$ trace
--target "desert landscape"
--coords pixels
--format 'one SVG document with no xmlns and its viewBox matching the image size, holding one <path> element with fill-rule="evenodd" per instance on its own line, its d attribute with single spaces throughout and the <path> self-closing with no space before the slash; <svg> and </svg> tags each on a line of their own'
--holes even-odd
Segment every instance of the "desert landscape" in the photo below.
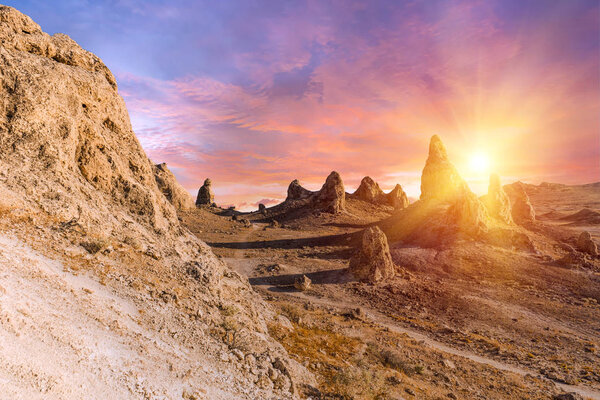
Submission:
<svg viewBox="0 0 600 400">
<path fill-rule="evenodd" d="M 64 34 L 47 35 L 30 17 L 7 5 L 0 8 L 0 393 L 0 399 L 380 399 L 546 399 L 559 400 L 600 399 L 600 184 L 524 183 L 490 173 L 487 194 L 477 195 L 456 167 L 443 133 L 427 136 L 428 152 L 413 155 L 420 160 L 419 196 L 411 199 L 401 179 L 387 194 L 375 180 L 365 175 L 356 188 L 345 185 L 343 174 L 332 170 L 318 190 L 306 190 L 300 170 L 278 204 L 260 204 L 250 211 L 223 204 L 216 192 L 220 182 L 204 175 L 195 199 L 166 164 L 151 161 L 135 134 L 115 76 L 101 60 Z"/>
</svg>

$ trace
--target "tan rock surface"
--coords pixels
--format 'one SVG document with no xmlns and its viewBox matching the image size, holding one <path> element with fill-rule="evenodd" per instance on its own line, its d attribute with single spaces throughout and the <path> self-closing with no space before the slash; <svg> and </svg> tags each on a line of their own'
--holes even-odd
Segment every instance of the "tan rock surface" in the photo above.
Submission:
<svg viewBox="0 0 600 400">
<path fill-rule="evenodd" d="M 146 314 L 121 320 L 112 328 L 112 319 L 100 308 L 95 315 L 104 325 L 102 332 L 112 329 L 120 335 L 131 330 L 131 355 L 116 344 L 106 357 L 126 357 L 127 361 L 142 360 L 135 375 L 115 369 L 115 364 L 98 353 L 96 347 L 102 345 L 103 336 L 91 336 L 89 341 L 78 341 L 76 331 L 67 330 L 64 314 L 83 321 L 89 310 L 67 307 L 78 300 L 68 288 L 63 300 L 44 299 L 49 309 L 44 319 L 29 319 L 55 329 L 55 342 L 47 340 L 35 359 L 35 347 L 30 347 L 32 358 L 12 360 L 13 365 L 0 371 L 3 388 L 29 398 L 28 393 L 45 390 L 44 398 L 82 398 L 77 393 L 83 381 L 91 388 L 100 388 L 98 398 L 123 397 L 120 391 L 127 391 L 129 398 L 142 398 L 143 394 L 173 398 L 174 391 L 181 393 L 183 381 L 154 373 L 164 366 L 172 353 L 179 354 L 181 365 L 191 369 L 208 368 L 202 374 L 222 386 L 222 394 L 215 392 L 214 398 L 251 398 L 270 397 L 274 391 L 263 392 L 240 367 L 214 358 L 214 349 L 233 345 L 226 334 L 227 318 L 222 307 L 235 309 L 236 347 L 246 353 L 266 353 L 290 363 L 283 348 L 268 336 L 266 321 L 275 317 L 243 278 L 229 270 L 212 253 L 208 247 L 180 226 L 175 208 L 163 194 L 155 178 L 155 167 L 145 154 L 133 132 L 123 99 L 118 95 L 115 79 L 99 58 L 81 48 L 65 35 L 48 36 L 28 17 L 9 7 L 0 6 L 0 210 L 0 227 L 18 232 L 19 240 L 53 257 L 48 263 L 64 263 L 88 272 L 91 280 L 98 279 L 120 296 L 129 296 Z M 44 275 L 24 275 L 22 286 L 4 298 L 22 297 L 29 286 L 44 285 Z M 17 268 L 26 261 L 12 248 L 3 248 L 4 257 L 9 259 L 2 266 Z M 23 343 L 24 351 L 37 340 L 38 334 L 23 324 L 17 334 L 32 341 Z M 10 343 L 16 343 L 15 331 L 0 323 L 0 334 Z M 77 365 L 86 380 L 74 379 L 67 365 Z M 60 343 L 71 343 L 76 352 L 62 357 Z M 154 343 L 168 340 L 170 344 L 157 347 L 155 356 L 145 350 Z M 92 255 L 79 246 L 83 242 L 99 244 L 90 247 L 99 250 Z M 7 359 L 10 350 L 3 346 L 0 350 L 0 358 Z M 228 371 L 229 381 L 219 378 L 217 370 Z M 59 384 L 45 376 L 61 375 Z M 144 333 L 136 332 L 135 323 L 142 323 Z M 41 356 L 52 353 L 54 358 L 46 362 Z M 98 356 L 92 367 L 84 361 Z M 280 395 L 289 396 L 288 388 L 283 388 Z M 51 295 L 41 289 L 36 296 Z M 73 280 L 70 272 L 63 279 Z M 23 380 L 24 372 L 32 379 Z"/>
<path fill-rule="evenodd" d="M 386 236 L 380 228 L 375 226 L 367 228 L 363 234 L 360 247 L 357 252 L 350 261 L 350 272 L 359 280 L 374 283 L 391 278 L 395 275 L 395 267 L 391 257 L 388 241 Z"/>
<path fill-rule="evenodd" d="M 167 167 L 166 163 L 162 163 L 154 165 L 154 176 L 159 189 L 171 204 L 178 210 L 184 210 L 193 209 L 195 206 L 192 196 L 178 183 L 174 175 Z"/>
<path fill-rule="evenodd" d="M 208 178 L 206 178 L 203 184 L 200 188 L 197 195 L 196 202 L 195 201 L 196 206 L 201 206 L 212 205 L 214 202 L 214 195 L 212 191 L 212 181 Z"/>
<path fill-rule="evenodd" d="M 461 178 L 453 164 L 449 160 L 446 149 L 439 136 L 435 135 L 430 139 L 429 154 L 421 178 L 421 200 L 429 200 L 434 199 L 440 201 L 452 201 L 461 196 L 463 192 L 469 191 L 466 182 Z"/>
<path fill-rule="evenodd" d="M 345 208 L 345 190 L 342 179 L 338 172 L 332 171 L 326 180 L 320 191 L 315 194 L 314 203 L 314 207 L 321 209 L 327 212 L 336 213 L 343 211 Z"/>
<path fill-rule="evenodd" d="M 512 223 L 512 210 L 509 198 L 503 189 L 501 185 L 500 177 L 496 174 L 490 175 L 490 180 L 487 194 L 482 197 L 482 201 L 491 216 L 508 224 Z"/>
<path fill-rule="evenodd" d="M 505 191 L 509 197 L 511 203 L 513 220 L 519 224 L 529 223 L 535 221 L 535 211 L 531 203 L 528 195 L 522 182 L 516 182 L 512 184 L 503 186 Z"/>
</svg>

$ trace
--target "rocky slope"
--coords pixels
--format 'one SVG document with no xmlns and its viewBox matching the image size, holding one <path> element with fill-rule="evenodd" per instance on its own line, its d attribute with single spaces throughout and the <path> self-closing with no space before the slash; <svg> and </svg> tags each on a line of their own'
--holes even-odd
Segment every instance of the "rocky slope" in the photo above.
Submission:
<svg viewBox="0 0 600 400">
<path fill-rule="evenodd" d="M 147 398 L 155 396 L 182 397 L 184 387 L 215 388 L 211 393 L 198 392 L 195 398 L 263 398 L 292 396 L 295 378 L 304 369 L 291 363 L 282 347 L 266 333 L 274 314 L 261 302 L 244 279 L 228 270 L 201 241 L 180 226 L 175 207 L 189 207 L 188 198 L 176 202 L 164 196 L 179 192 L 166 168 L 158 172 L 169 175 L 166 186 L 156 177 L 157 167 L 149 160 L 133 133 L 123 98 L 119 96 L 115 79 L 99 58 L 81 48 L 65 34 L 47 35 L 28 17 L 11 8 L 0 5 L 0 199 L 2 238 L 15 245 L 3 246 L 0 263 L 19 279 L 4 275 L 0 281 L 3 309 L 0 331 L 5 343 L 22 346 L 31 356 L 19 359 L 11 345 L 0 347 L 2 387 L 12 394 L 28 397 L 29 393 L 44 393 L 44 398 L 87 397 Z M 115 333 L 115 343 L 128 339 L 127 349 L 113 343 L 103 330 L 88 330 L 89 340 L 82 340 L 76 327 L 88 318 L 100 321 Z M 15 297 L 18 292 L 33 310 L 38 302 L 48 309 L 46 315 L 26 310 Z M 91 307 L 77 303 L 80 289 L 94 299 Z M 126 312 L 104 308 L 113 302 L 128 304 Z M 93 282 L 88 285 L 74 283 L 76 275 L 84 275 Z M 72 374 L 69 365 L 80 365 L 78 375 Z M 81 396 L 81 386 L 95 389 Z M 30 259 L 40 260 L 35 266 L 27 267 Z M 104 357 L 93 347 L 102 344 Z M 49 356 L 36 358 L 36 349 Z M 75 351 L 61 352 L 62 345 Z M 47 272 L 50 264 L 57 271 Z M 16 304 L 12 311 L 5 304 Z"/>
</svg>

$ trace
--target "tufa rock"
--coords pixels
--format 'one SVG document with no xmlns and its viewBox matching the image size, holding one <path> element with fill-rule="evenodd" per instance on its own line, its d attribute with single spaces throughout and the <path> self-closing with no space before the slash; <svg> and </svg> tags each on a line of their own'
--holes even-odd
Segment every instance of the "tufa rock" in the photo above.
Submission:
<svg viewBox="0 0 600 400">
<path fill-rule="evenodd" d="M 500 178 L 497 174 L 491 174 L 488 189 L 487 195 L 483 195 L 481 199 L 488 212 L 491 216 L 504 222 L 510 224 L 513 222 L 512 217 L 512 211 L 510 201 L 508 196 L 502 188 Z"/>
<path fill-rule="evenodd" d="M 388 204 L 395 209 L 403 209 L 409 206 L 409 202 L 408 197 L 399 184 L 396 185 L 392 191 L 385 195 Z"/>
<path fill-rule="evenodd" d="M 598 249 L 596 243 L 594 242 L 590 233 L 585 231 L 579 235 L 577 242 L 577 249 L 582 252 L 588 254 L 592 256 L 598 256 Z"/>
<path fill-rule="evenodd" d="M 170 203 L 178 210 L 184 210 L 193 209 L 195 206 L 192 197 L 177 181 L 175 177 L 167 167 L 167 163 L 162 163 L 154 165 L 154 177 L 159 189 Z"/>
<path fill-rule="evenodd" d="M 309 289 L 311 285 L 312 281 L 305 275 L 301 275 L 303 276 L 296 278 L 294 282 L 294 286 L 297 290 L 301 291 L 305 291 Z"/>
<path fill-rule="evenodd" d="M 531 205 L 529 197 L 522 182 L 516 182 L 509 185 L 505 185 L 504 188 L 510 200 L 512 209 L 512 217 L 515 222 L 519 224 L 522 224 L 535 221 L 535 212 L 533 206 Z"/>
<path fill-rule="evenodd" d="M 392 278 L 395 274 L 395 267 L 391 257 L 387 237 L 379 227 L 375 226 L 365 230 L 362 239 L 361 246 L 356 254 L 351 258 L 349 268 L 351 273 L 359 280 L 374 283 L 386 279 Z"/>
<path fill-rule="evenodd" d="M 326 180 L 320 191 L 315 194 L 314 201 L 314 207 L 330 213 L 337 213 L 343 211 L 345 208 L 345 189 L 341 177 L 338 172 L 332 171 Z"/>
<path fill-rule="evenodd" d="M 199 190 L 197 196 L 196 202 L 196 206 L 212 205 L 214 201 L 214 195 L 211 188 L 212 182 L 208 177 L 204 182 L 203 186 Z"/>
<path fill-rule="evenodd" d="M 42 231 L 52 231 L 52 236 L 38 235 L 24 222 L 20 234 L 24 242 L 32 240 L 58 263 L 80 262 L 68 254 L 74 240 L 84 240 L 90 252 L 102 252 L 103 261 L 116 272 L 105 276 L 114 292 L 130 300 L 144 299 L 147 321 L 159 319 L 181 334 L 172 341 L 181 350 L 181 366 L 195 363 L 188 338 L 196 335 L 210 350 L 222 347 L 222 339 L 208 335 L 208 323 L 221 324 L 223 317 L 217 306 L 224 300 L 239 306 L 235 318 L 237 328 L 236 345 L 245 352 L 265 353 L 291 363 L 281 345 L 269 336 L 266 321 L 274 317 L 274 313 L 253 291 L 247 280 L 232 272 L 211 252 L 210 248 L 180 224 L 175 207 L 168 201 L 156 180 L 154 163 L 150 161 L 133 132 L 125 104 L 119 95 L 114 77 L 98 57 L 84 50 L 65 35 L 48 36 L 29 18 L 10 7 L 0 6 L 0 206 L 8 216 L 20 213 L 34 217 Z M 39 370 L 41 375 L 72 376 L 75 369 L 106 397 L 119 398 L 124 393 L 115 386 L 132 387 L 143 381 L 143 389 L 161 388 L 161 393 L 181 393 L 183 380 L 161 381 L 148 371 L 173 357 L 167 350 L 156 348 L 150 354 L 140 349 L 139 340 L 124 344 L 124 350 L 150 368 L 126 367 L 107 359 L 90 361 L 84 355 L 94 351 L 92 343 L 83 343 L 80 349 L 70 349 L 60 344 L 72 341 L 76 333 L 62 329 L 50 341 L 39 340 L 39 354 L 51 354 L 52 367 L 40 367 L 42 358 L 31 357 L 19 361 L 20 368 Z M 84 317 L 94 321 L 106 314 L 101 308 L 62 307 L 58 302 L 45 302 L 51 309 L 45 316 L 49 325 L 63 323 L 61 310 L 73 310 L 75 319 Z M 84 398 L 84 389 L 73 379 L 61 380 L 56 397 Z M 10 373 L 1 386 L 21 388 L 28 393 L 40 391 L 34 381 L 23 382 Z M 148 279 L 157 284 L 150 300 L 145 291 L 122 281 L 118 276 L 127 276 L 130 283 Z M 246 388 L 220 387 L 231 398 L 244 397 L 259 390 L 249 382 Z M 177 299 L 166 315 L 161 314 L 152 304 L 161 297 Z M 185 322 L 191 309 L 207 317 L 192 328 Z M 109 251 L 108 243 L 121 243 L 126 246 L 127 258 Z M 224 368 L 223 374 L 242 377 L 243 369 L 233 363 Z M 194 293 L 194 298 L 176 297 L 170 288 L 182 288 Z M 23 327 L 20 331 L 24 338 L 37 336 L 38 331 Z M 288 398 L 286 393 L 264 393 L 264 398 Z M 65 290 L 65 305 L 73 302 L 75 294 Z M 149 332 L 157 327 L 150 322 L 140 321 Z M 0 347 L 0 358 L 4 360 L 12 353 Z M 212 382 L 218 381 L 218 373 L 206 370 Z M 99 272 L 95 266 L 90 265 L 90 275 Z M 5 246 L 1 251 L 19 254 Z M 103 238 L 90 243 L 91 238 Z"/>
<path fill-rule="evenodd" d="M 362 180 L 357 190 L 353 193 L 353 197 L 363 200 L 368 202 L 375 203 L 381 202 L 382 198 L 385 194 L 374 180 L 368 176 L 365 176 Z"/>
<path fill-rule="evenodd" d="M 302 187 L 297 179 L 294 179 L 288 187 L 287 196 L 286 200 L 300 200 L 305 199 L 309 197 L 314 193 Z"/>
<path fill-rule="evenodd" d="M 267 213 L 266 212 L 266 206 L 264 204 L 260 203 L 258 206 L 258 211 L 263 214 Z"/>
<path fill-rule="evenodd" d="M 390 193 L 386 194 L 374 180 L 368 176 L 367 176 L 362 179 L 358 188 L 351 196 L 355 198 L 375 204 L 384 204 L 389 205 L 397 209 L 402 209 L 407 207 L 409 203 L 408 198 L 401 186 L 397 184 Z"/>
<path fill-rule="evenodd" d="M 458 197 L 462 196 L 464 192 L 470 192 L 466 183 L 460 176 L 453 164 L 449 161 L 445 147 L 440 138 L 435 134 L 431 139 L 429 149 L 429 155 L 422 173 L 421 184 L 421 200 L 436 200 L 444 202 L 452 202 Z"/>
</svg>

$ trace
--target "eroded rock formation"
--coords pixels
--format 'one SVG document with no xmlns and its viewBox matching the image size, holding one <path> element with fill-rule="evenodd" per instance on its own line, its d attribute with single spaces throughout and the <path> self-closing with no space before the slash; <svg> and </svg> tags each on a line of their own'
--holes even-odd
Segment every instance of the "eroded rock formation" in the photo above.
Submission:
<svg viewBox="0 0 600 400">
<path fill-rule="evenodd" d="M 374 180 L 371 177 L 367 176 L 362 179 L 360 184 L 356 191 L 351 196 L 355 198 L 375 204 L 384 204 L 389 205 L 397 209 L 402 209 L 407 207 L 409 203 L 407 195 L 399 184 L 396 185 L 393 190 L 386 194 Z"/>
<path fill-rule="evenodd" d="M 157 167 L 160 181 L 166 172 L 149 160 L 133 132 L 124 101 L 119 95 L 114 77 L 98 57 L 84 50 L 64 34 L 47 35 L 28 17 L 9 7 L 0 6 L 0 205 L 4 218 L 24 216 L 19 223 L 19 241 L 28 241 L 45 252 L 31 262 L 58 273 L 23 276 L 22 287 L 49 286 L 55 281 L 68 288 L 77 280 L 69 268 L 86 269 L 86 281 L 93 282 L 97 273 L 104 280 L 83 311 L 76 306 L 82 300 L 71 290 L 54 291 L 55 299 L 45 298 L 50 291 L 34 294 L 49 311 L 42 316 L 44 323 L 56 327 L 49 336 L 44 329 L 34 329 L 35 315 L 28 315 L 17 336 L 1 327 L 2 333 L 12 343 L 37 343 L 31 352 L 16 364 L 6 354 L 8 347 L 0 347 L 0 358 L 6 360 L 2 388 L 22 388 L 30 394 L 39 390 L 36 379 L 23 381 L 18 371 L 31 370 L 54 383 L 48 387 L 47 398 L 83 398 L 90 395 L 80 386 L 81 380 L 62 378 L 79 376 L 106 397 L 128 398 L 120 388 L 133 387 L 141 393 L 168 398 L 175 396 L 190 379 L 205 383 L 213 394 L 220 378 L 211 372 L 221 368 L 227 374 L 243 378 L 245 373 L 240 367 L 217 360 L 214 355 L 222 351 L 228 360 L 233 345 L 222 334 L 211 336 L 211 329 L 227 322 L 219 307 L 235 307 L 236 338 L 235 347 L 242 355 L 268 354 L 268 368 L 288 371 L 278 389 L 263 390 L 247 379 L 248 384 L 216 388 L 223 398 L 252 397 L 257 398 L 288 397 L 297 364 L 288 358 L 284 349 L 268 335 L 267 321 L 276 316 L 253 292 L 248 282 L 232 272 L 199 240 L 180 225 L 175 208 L 166 198 L 163 188 L 170 187 L 171 201 L 177 198 L 170 176 L 162 188 L 156 178 Z M 95 325 L 98 321 L 122 319 L 111 332 L 101 329 L 101 337 L 94 337 L 94 328 L 87 329 L 87 339 L 82 341 L 78 331 L 66 326 L 64 312 L 75 312 L 69 318 L 79 324 Z M 99 349 L 92 344 L 104 339 L 118 343 L 119 352 L 90 361 L 86 355 Z M 192 374 L 183 381 L 176 373 L 152 374 L 171 361 Z M 177 355 L 144 339 L 151 336 L 181 349 Z M 130 303 L 137 311 L 135 329 L 126 322 Z M 113 314 L 104 301 L 102 292 L 122 311 Z M 141 362 L 125 367 L 121 357 L 132 357 Z M 156 327 L 160 326 L 177 333 L 177 337 L 167 336 Z M 199 356 L 207 366 L 204 372 L 196 369 Z M 80 250 L 92 257 L 86 262 L 75 254 Z"/>
<path fill-rule="evenodd" d="M 497 174 L 491 174 L 488 190 L 488 193 L 482 197 L 482 201 L 490 215 L 491 216 L 504 222 L 510 224 L 513 222 L 512 217 L 512 210 L 510 201 L 508 196 L 502 188 L 500 178 Z"/>
<path fill-rule="evenodd" d="M 299 181 L 296 179 L 289 184 L 287 192 L 287 200 L 301 200 L 310 197 L 313 193 L 300 185 Z"/>
<path fill-rule="evenodd" d="M 332 171 L 327 178 L 324 184 L 320 190 L 315 192 L 310 191 L 302 187 L 297 179 L 292 181 L 288 188 L 288 192 L 285 204 L 292 205 L 295 207 L 307 207 L 314 210 L 323 211 L 331 213 L 337 213 L 345 210 L 345 189 L 340 175 L 336 171 Z"/>
<path fill-rule="evenodd" d="M 191 195 L 178 183 L 175 177 L 167 167 L 167 163 L 162 163 L 154 165 L 154 177 L 159 189 L 171 204 L 178 210 L 184 210 L 193 209 L 195 205 Z"/>
<path fill-rule="evenodd" d="M 582 252 L 595 257 L 598 255 L 598 249 L 596 243 L 594 242 L 590 233 L 585 231 L 579 235 L 577 242 L 577 249 Z"/>
<path fill-rule="evenodd" d="M 458 173 L 455 167 L 449 160 L 446 149 L 440 138 L 435 134 L 430 141 L 428 158 L 422 173 L 421 182 L 421 200 L 436 200 L 442 202 L 453 202 L 465 193 L 470 191 L 466 183 Z"/>
<path fill-rule="evenodd" d="M 509 185 L 505 185 L 504 189 L 510 200 L 512 209 L 512 217 L 515 222 L 519 224 L 529 223 L 535 221 L 535 212 L 528 195 L 522 182 L 516 182 Z"/>
<path fill-rule="evenodd" d="M 401 185 L 397 184 L 389 193 L 384 196 L 386 196 L 387 204 L 391 205 L 395 209 L 403 209 L 409 206 L 409 200 Z"/>
<path fill-rule="evenodd" d="M 201 206 L 212 205 L 214 202 L 214 195 L 212 191 L 212 181 L 207 177 L 204 182 L 203 186 L 201 186 L 198 192 L 196 202 L 196 206 Z"/>
<path fill-rule="evenodd" d="M 382 199 L 385 194 L 381 188 L 379 187 L 378 183 L 374 181 L 371 177 L 365 176 L 362 180 L 357 190 L 353 193 L 353 197 L 369 202 L 374 203 L 379 203 Z"/>
<path fill-rule="evenodd" d="M 364 231 L 360 247 L 355 255 L 351 258 L 349 268 L 351 273 L 359 280 L 374 283 L 391 278 L 395 275 L 395 267 L 391 257 L 387 237 L 379 227 L 370 227 Z"/>
<path fill-rule="evenodd" d="M 343 211 L 345 208 L 345 190 L 342 179 L 338 172 L 332 171 L 327 178 L 320 191 L 315 194 L 314 203 L 315 207 L 331 213 L 337 213 Z"/>
</svg>

